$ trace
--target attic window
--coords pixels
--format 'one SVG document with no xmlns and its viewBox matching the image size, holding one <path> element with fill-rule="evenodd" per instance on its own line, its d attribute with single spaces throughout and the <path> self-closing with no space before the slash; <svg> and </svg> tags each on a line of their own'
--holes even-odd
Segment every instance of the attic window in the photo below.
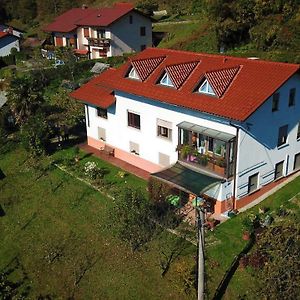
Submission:
<svg viewBox="0 0 300 300">
<path fill-rule="evenodd" d="M 198 90 L 199 93 L 202 93 L 211 95 L 216 96 L 216 95 L 212 88 L 207 79 L 206 78 L 200 86 Z"/>
<path fill-rule="evenodd" d="M 134 67 L 132 67 L 128 75 L 128 78 L 139 80 L 140 80 L 140 78 Z"/>
<path fill-rule="evenodd" d="M 166 71 L 159 83 L 162 85 L 168 86 L 170 87 L 174 87 L 174 85 L 171 80 L 167 72 Z"/>
</svg>

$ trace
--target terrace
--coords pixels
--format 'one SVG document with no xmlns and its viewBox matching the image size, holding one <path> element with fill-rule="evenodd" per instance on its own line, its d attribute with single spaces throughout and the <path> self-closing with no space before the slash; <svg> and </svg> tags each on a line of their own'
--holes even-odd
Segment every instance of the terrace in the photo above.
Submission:
<svg viewBox="0 0 300 300">
<path fill-rule="evenodd" d="M 228 178 L 233 176 L 235 161 L 235 136 L 231 134 L 219 131 L 187 122 L 182 122 L 177 125 L 179 129 L 179 144 L 177 148 L 178 150 L 178 160 L 186 163 L 189 165 L 206 172 L 214 174 L 221 177 Z"/>
</svg>

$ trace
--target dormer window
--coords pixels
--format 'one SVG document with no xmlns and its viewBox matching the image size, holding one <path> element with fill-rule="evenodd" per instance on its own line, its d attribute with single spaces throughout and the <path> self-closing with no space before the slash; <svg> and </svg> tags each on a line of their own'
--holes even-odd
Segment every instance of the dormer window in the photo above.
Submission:
<svg viewBox="0 0 300 300">
<path fill-rule="evenodd" d="M 161 80 L 160 79 L 160 84 L 163 85 L 171 87 L 175 87 L 174 86 L 167 72 L 165 72 L 165 73 Z"/>
<path fill-rule="evenodd" d="M 134 67 L 132 67 L 128 75 L 128 78 L 139 80 L 140 80 L 140 78 Z"/>
<path fill-rule="evenodd" d="M 198 90 L 198 92 L 211 95 L 215 96 L 216 95 L 212 88 L 207 79 L 205 79 Z"/>
</svg>

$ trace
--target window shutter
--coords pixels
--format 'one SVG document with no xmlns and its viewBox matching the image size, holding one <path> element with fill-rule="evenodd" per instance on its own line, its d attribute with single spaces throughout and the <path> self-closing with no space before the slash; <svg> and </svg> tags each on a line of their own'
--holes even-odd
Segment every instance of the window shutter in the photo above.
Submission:
<svg viewBox="0 0 300 300">
<path fill-rule="evenodd" d="M 106 141 L 106 130 L 103 128 L 98 127 L 98 139 L 101 140 Z"/>
</svg>

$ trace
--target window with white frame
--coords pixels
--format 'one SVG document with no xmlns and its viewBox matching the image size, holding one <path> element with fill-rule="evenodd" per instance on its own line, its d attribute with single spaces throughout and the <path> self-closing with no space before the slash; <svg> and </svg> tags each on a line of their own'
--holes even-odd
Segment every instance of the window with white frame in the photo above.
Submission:
<svg viewBox="0 0 300 300">
<path fill-rule="evenodd" d="M 275 180 L 280 178 L 284 175 L 283 174 L 284 161 L 282 161 L 278 163 L 275 166 L 275 173 L 274 178 Z"/>
<path fill-rule="evenodd" d="M 106 141 L 106 130 L 104 128 L 98 127 L 98 139 L 104 141 Z"/>
<path fill-rule="evenodd" d="M 140 78 L 134 67 L 132 67 L 128 75 L 129 78 L 133 79 L 140 80 Z"/>
<path fill-rule="evenodd" d="M 170 140 L 172 140 L 172 123 L 164 120 L 158 119 L 157 120 L 157 136 L 160 137 Z"/>
<path fill-rule="evenodd" d="M 248 182 L 248 193 L 251 193 L 257 190 L 258 188 L 258 181 L 259 173 L 257 173 L 249 177 Z"/>
<path fill-rule="evenodd" d="M 136 155 L 139 155 L 139 144 L 138 144 L 134 142 L 130 141 L 129 144 L 129 148 L 130 152 Z"/>
<path fill-rule="evenodd" d="M 207 79 L 206 78 L 200 86 L 198 90 L 199 93 L 202 93 L 211 95 L 215 96 L 215 93 L 212 88 Z"/>
<path fill-rule="evenodd" d="M 160 84 L 163 85 L 171 87 L 174 87 L 174 83 L 173 85 L 172 81 L 167 72 L 165 72 L 165 73 L 160 81 Z"/>
<path fill-rule="evenodd" d="M 137 114 L 132 112 L 128 111 L 128 125 L 129 127 L 133 127 L 137 129 L 140 129 L 141 128 L 140 121 L 140 115 Z"/>
<path fill-rule="evenodd" d="M 282 145 L 286 144 L 287 140 L 288 132 L 288 125 L 284 125 L 279 128 L 278 135 L 278 141 L 277 145 L 278 147 Z"/>
<path fill-rule="evenodd" d="M 294 157 L 294 170 L 296 170 L 300 169 L 300 153 L 297 153 Z"/>
</svg>

